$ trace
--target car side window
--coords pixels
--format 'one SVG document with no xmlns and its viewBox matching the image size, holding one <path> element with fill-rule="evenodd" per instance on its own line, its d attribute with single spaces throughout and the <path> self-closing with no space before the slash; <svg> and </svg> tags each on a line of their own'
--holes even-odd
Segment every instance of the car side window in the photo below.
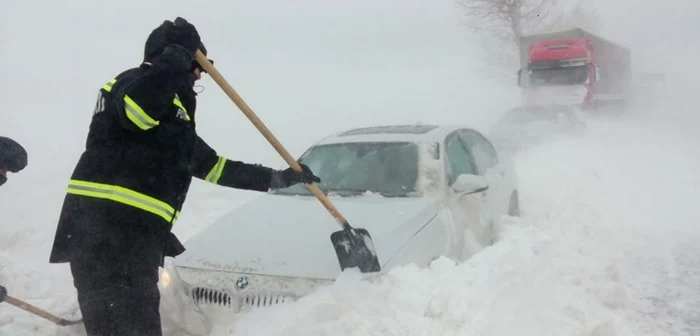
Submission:
<svg viewBox="0 0 700 336">
<path fill-rule="evenodd" d="M 469 130 L 460 132 L 460 136 L 466 145 L 472 156 L 473 156 L 476 163 L 478 174 L 482 175 L 489 169 L 498 164 L 498 155 L 496 150 L 492 143 L 482 135 L 477 132 Z"/>
<path fill-rule="evenodd" d="M 474 165 L 460 138 L 455 133 L 455 136 L 449 137 L 446 142 L 446 150 L 447 170 L 448 185 L 452 185 L 460 174 L 475 174 L 475 170 Z"/>
</svg>

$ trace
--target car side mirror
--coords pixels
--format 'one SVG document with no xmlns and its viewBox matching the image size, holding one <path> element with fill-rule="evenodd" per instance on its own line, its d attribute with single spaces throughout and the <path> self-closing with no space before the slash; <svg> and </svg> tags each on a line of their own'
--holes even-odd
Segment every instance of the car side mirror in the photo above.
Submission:
<svg viewBox="0 0 700 336">
<path fill-rule="evenodd" d="M 488 181 L 485 177 L 477 175 L 467 174 L 461 174 L 452 185 L 452 189 L 458 194 L 463 195 L 478 193 L 488 190 L 489 186 Z"/>
</svg>

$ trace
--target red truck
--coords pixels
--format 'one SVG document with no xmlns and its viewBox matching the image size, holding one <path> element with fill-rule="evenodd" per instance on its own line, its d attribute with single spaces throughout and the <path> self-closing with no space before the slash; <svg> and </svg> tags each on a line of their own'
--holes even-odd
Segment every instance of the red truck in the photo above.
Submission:
<svg viewBox="0 0 700 336">
<path fill-rule="evenodd" d="M 522 89 L 524 105 L 563 105 L 578 106 L 584 109 L 596 109 L 603 106 L 625 106 L 629 97 L 631 73 L 630 53 L 628 49 L 578 28 L 521 36 L 520 41 L 520 69 L 518 73 L 518 84 Z"/>
</svg>

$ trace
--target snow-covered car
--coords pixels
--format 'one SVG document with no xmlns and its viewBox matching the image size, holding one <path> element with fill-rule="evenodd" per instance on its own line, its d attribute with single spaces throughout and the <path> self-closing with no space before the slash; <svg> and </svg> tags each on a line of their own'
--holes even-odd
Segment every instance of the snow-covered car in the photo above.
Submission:
<svg viewBox="0 0 700 336">
<path fill-rule="evenodd" d="M 547 141 L 560 137 L 580 134 L 586 127 L 585 119 L 582 111 L 578 107 L 564 105 L 532 106 L 517 106 L 509 110 L 498 120 L 492 126 L 487 135 L 502 155 L 512 155 Z"/>
<path fill-rule="evenodd" d="M 519 216 L 517 177 L 511 162 L 500 157 L 489 140 L 476 130 L 468 127 L 437 125 L 395 125 L 354 129 L 326 137 L 309 148 L 299 159 L 313 170 L 322 180 L 319 186 L 354 227 L 367 229 L 371 233 L 383 273 L 395 266 L 411 263 L 424 267 L 441 255 L 461 261 L 493 244 L 497 234 L 495 227 L 502 215 Z M 330 284 L 342 273 L 329 236 L 341 227 L 303 184 L 266 193 L 227 213 L 185 242 L 186 252 L 175 259 L 162 275 L 163 289 L 178 288 L 185 302 L 181 306 L 202 312 L 223 307 L 237 311 L 249 306 L 267 306 L 292 301 L 311 292 L 320 285 Z"/>
</svg>

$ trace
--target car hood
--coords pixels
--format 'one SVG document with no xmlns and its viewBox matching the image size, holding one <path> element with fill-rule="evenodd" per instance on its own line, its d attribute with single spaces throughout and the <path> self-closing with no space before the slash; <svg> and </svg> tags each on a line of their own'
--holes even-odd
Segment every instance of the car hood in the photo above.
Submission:
<svg viewBox="0 0 700 336">
<path fill-rule="evenodd" d="M 339 224 L 315 197 L 265 194 L 231 211 L 185 242 L 186 251 L 175 259 L 175 266 L 229 272 L 326 279 L 335 279 L 341 272 L 335 251 L 330 240 L 331 233 L 341 229 Z M 378 196 L 359 196 L 355 197 L 330 197 L 332 202 L 353 227 L 367 229 L 372 237 L 380 264 L 384 265 L 394 254 L 437 214 L 438 204 L 432 199 L 415 197 L 389 198 Z"/>
</svg>

